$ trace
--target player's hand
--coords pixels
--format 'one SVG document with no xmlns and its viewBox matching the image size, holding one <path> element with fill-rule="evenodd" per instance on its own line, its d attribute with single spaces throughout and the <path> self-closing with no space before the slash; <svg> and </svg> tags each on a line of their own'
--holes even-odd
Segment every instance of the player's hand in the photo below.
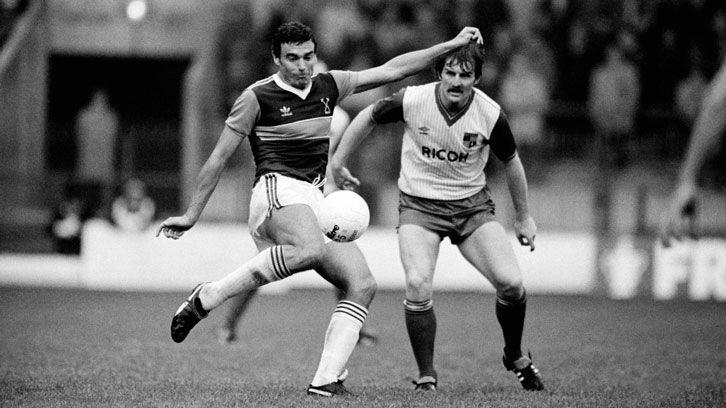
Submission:
<svg viewBox="0 0 726 408">
<path fill-rule="evenodd" d="M 458 46 L 464 46 L 473 41 L 480 45 L 484 44 L 483 43 L 483 39 L 481 34 L 478 28 L 474 27 L 464 27 L 460 33 L 454 39 Z"/>
<path fill-rule="evenodd" d="M 186 231 L 190 229 L 196 222 L 185 216 L 181 216 L 177 217 L 171 217 L 162 222 L 158 228 L 156 234 L 157 238 L 162 232 L 166 238 L 170 238 L 175 240 L 180 238 L 184 233 Z"/>
<path fill-rule="evenodd" d="M 333 177 L 333 179 L 337 187 L 342 190 L 352 190 L 360 185 L 360 180 L 352 175 L 347 167 L 343 166 L 331 166 L 331 170 Z"/>
<path fill-rule="evenodd" d="M 684 237 L 697 238 L 696 224 L 695 220 L 696 200 L 696 187 L 694 183 L 682 183 L 678 185 L 671 198 L 670 206 L 664 214 L 661 223 L 659 234 L 660 240 L 664 247 L 670 247 L 672 238 L 680 242 Z"/>
<path fill-rule="evenodd" d="M 515 233 L 518 240 L 522 246 L 529 246 L 531 251 L 535 251 L 535 245 L 534 241 L 536 233 L 537 228 L 535 222 L 532 217 L 528 217 L 520 221 L 516 220 L 514 224 Z"/>
</svg>

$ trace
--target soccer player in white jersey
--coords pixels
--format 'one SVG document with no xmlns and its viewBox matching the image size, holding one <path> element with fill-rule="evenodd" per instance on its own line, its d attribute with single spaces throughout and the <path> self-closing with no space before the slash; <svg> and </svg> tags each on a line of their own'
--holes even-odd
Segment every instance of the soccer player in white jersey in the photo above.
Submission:
<svg viewBox="0 0 726 408">
<path fill-rule="evenodd" d="M 506 118 L 499 105 L 484 93 L 474 87 L 481 75 L 483 52 L 478 44 L 470 44 L 440 58 L 434 66 L 440 81 L 418 86 L 410 86 L 365 108 L 354 119 L 346 130 L 330 164 L 335 183 L 342 188 L 352 188 L 361 182 L 345 167 L 349 156 L 377 124 L 401 121 L 405 123 L 402 145 L 401 169 L 398 184 L 400 190 L 398 235 L 400 255 L 405 272 L 406 290 L 404 303 L 405 321 L 420 377 L 415 382 L 417 390 L 436 390 L 438 378 L 434 365 L 434 347 L 436 331 L 432 284 L 440 243 L 447 236 L 463 255 L 496 289 L 495 312 L 504 336 L 504 366 L 516 374 L 526 390 L 544 390 L 543 382 L 529 355 L 524 355 L 521 346 L 527 297 L 516 257 L 502 225 L 495 220 L 494 206 L 483 172 L 491 151 L 503 162 L 507 181 L 516 214 L 514 228 L 520 243 L 534 251 L 536 226 L 529 213 L 525 172 Z"/>
<path fill-rule="evenodd" d="M 349 394 L 342 381 L 347 377 L 346 363 L 355 346 L 370 303 L 376 291 L 376 283 L 357 244 L 326 242 L 318 224 L 316 213 L 322 200 L 328 158 L 330 121 L 335 106 L 348 95 L 402 79 L 424 69 L 435 59 L 472 41 L 482 42 L 478 28 L 466 27 L 454 38 L 446 42 L 395 57 L 383 65 L 358 72 L 336 70 L 312 76 L 316 57 L 316 41 L 310 28 L 298 22 L 281 24 L 273 36 L 272 55 L 279 72 L 246 88 L 235 103 L 214 149 L 200 171 L 192 199 L 184 215 L 167 218 L 156 231 L 176 240 L 195 225 L 218 182 L 227 161 L 245 138 L 249 140 L 256 164 L 255 179 L 250 205 L 249 229 L 260 252 L 237 269 L 218 280 L 199 284 L 172 317 L 171 334 L 174 341 L 181 342 L 198 322 L 232 296 L 290 276 L 295 273 L 312 269 L 345 293 L 333 312 L 326 334 L 318 368 L 307 390 L 307 394 L 327 397 Z"/>
</svg>

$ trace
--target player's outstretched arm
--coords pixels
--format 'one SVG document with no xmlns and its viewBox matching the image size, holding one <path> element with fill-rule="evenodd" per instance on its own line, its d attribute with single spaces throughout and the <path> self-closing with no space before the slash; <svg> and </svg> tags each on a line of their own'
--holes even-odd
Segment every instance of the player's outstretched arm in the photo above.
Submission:
<svg viewBox="0 0 726 408">
<path fill-rule="evenodd" d="M 530 251 L 534 251 L 535 247 L 534 241 L 537 228 L 533 218 L 529 215 L 528 194 L 528 188 L 524 168 L 518 153 L 515 156 L 504 164 L 506 178 L 516 215 L 514 225 L 515 233 L 521 245 L 530 247 Z"/>
<path fill-rule="evenodd" d="M 341 189 L 351 189 L 355 186 L 360 186 L 360 180 L 352 175 L 346 165 L 351 154 L 370 133 L 376 124 L 371 117 L 372 110 L 374 105 L 369 105 L 360 112 L 351 122 L 344 132 L 336 149 L 330 161 L 330 167 L 335 184 Z"/>
<path fill-rule="evenodd" d="M 358 85 L 355 92 L 362 92 L 382 85 L 400 80 L 423 70 L 431 66 L 435 59 L 449 52 L 465 45 L 472 41 L 482 44 L 483 42 L 481 34 L 478 28 L 472 27 L 465 27 L 456 37 L 448 41 L 440 43 L 425 49 L 414 51 L 397 56 L 382 65 L 359 72 Z"/>
<path fill-rule="evenodd" d="M 694 210 L 697 197 L 697 179 L 704 162 L 716 151 L 720 140 L 724 135 L 726 128 L 726 61 L 722 66 L 710 84 L 708 93 L 704 99 L 698 116 L 694 124 L 684 160 L 679 171 L 677 184 L 661 223 L 659 235 L 664 246 L 669 247 L 672 239 L 680 240 L 685 236 L 695 236 Z"/>
<path fill-rule="evenodd" d="M 213 151 L 203 166 L 198 176 L 194 194 L 187 210 L 182 216 L 171 217 L 162 222 L 158 228 L 156 234 L 157 238 L 163 232 L 166 238 L 179 239 L 184 233 L 195 225 L 214 190 L 225 167 L 227 161 L 237 148 L 243 139 L 242 137 L 230 129 L 226 125 Z"/>
</svg>

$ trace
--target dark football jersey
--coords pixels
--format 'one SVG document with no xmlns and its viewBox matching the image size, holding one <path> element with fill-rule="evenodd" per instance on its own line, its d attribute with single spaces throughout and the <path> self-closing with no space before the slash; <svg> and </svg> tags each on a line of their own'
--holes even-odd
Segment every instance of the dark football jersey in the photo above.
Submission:
<svg viewBox="0 0 726 408">
<path fill-rule="evenodd" d="M 324 179 L 328 158 L 330 124 L 334 108 L 343 98 L 354 92 L 357 80 L 355 73 L 344 71 L 332 71 L 313 76 L 310 86 L 302 91 L 285 84 L 277 74 L 257 82 L 246 89 L 236 101 L 225 123 L 238 134 L 248 137 L 256 165 L 255 182 L 265 174 L 274 172 L 301 180 L 311 182 Z"/>
</svg>

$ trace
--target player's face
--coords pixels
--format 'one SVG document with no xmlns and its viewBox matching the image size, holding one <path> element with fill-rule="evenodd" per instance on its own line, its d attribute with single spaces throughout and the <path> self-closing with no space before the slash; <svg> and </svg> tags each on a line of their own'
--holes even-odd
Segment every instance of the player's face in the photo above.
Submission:
<svg viewBox="0 0 726 408">
<path fill-rule="evenodd" d="M 281 44 L 280 57 L 273 57 L 275 63 L 279 68 L 279 74 L 283 81 L 292 86 L 299 89 L 303 89 L 310 83 L 313 72 L 313 67 L 316 61 L 315 46 L 312 40 L 297 44 L 287 43 Z"/>
<path fill-rule="evenodd" d="M 474 85 L 479 81 L 474 75 L 473 67 L 469 67 L 467 63 L 463 65 L 458 63 L 451 64 L 447 62 L 444 66 L 440 74 L 441 84 L 439 92 L 440 100 L 448 107 L 460 107 L 467 103 L 471 97 Z"/>
</svg>

